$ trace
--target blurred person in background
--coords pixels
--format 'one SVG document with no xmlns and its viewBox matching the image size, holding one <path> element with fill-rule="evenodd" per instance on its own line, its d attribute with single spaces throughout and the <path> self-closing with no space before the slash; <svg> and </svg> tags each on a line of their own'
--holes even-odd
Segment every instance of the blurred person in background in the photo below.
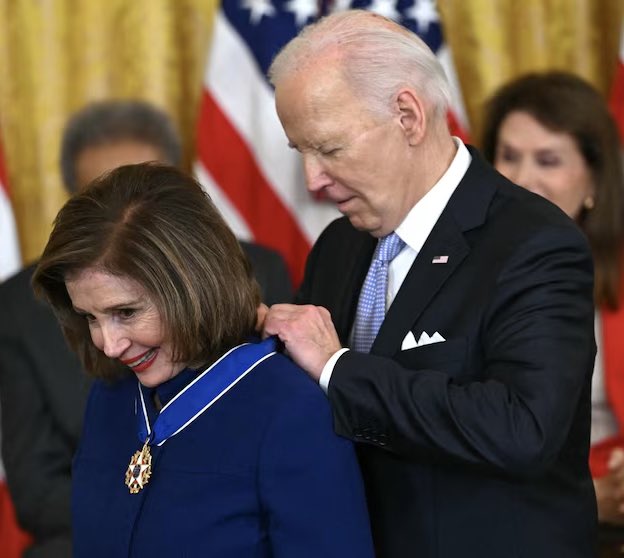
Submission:
<svg viewBox="0 0 624 558">
<path fill-rule="evenodd" d="M 2 405 L 2 452 L 7 474 L 7 480 L 20 525 L 33 536 L 34 542 L 24 555 L 28 558 L 66 558 L 71 555 L 70 490 L 71 461 L 77 447 L 90 380 L 82 371 L 79 361 L 68 348 L 51 310 L 35 298 L 30 283 L 35 263 L 0 285 L 0 394 Z M 136 100 L 107 100 L 87 105 L 70 118 L 63 133 L 60 161 L 64 185 L 70 194 L 77 192 L 102 173 L 124 164 L 157 161 L 179 166 L 182 160 L 181 142 L 173 123 L 165 113 L 147 102 Z M 276 252 L 253 244 L 241 243 L 261 286 L 264 300 L 269 304 L 290 299 L 291 289 L 284 261 Z"/>
<path fill-rule="evenodd" d="M 622 266 L 624 253 L 624 181 L 619 142 L 615 124 L 602 97 L 589 83 L 571 74 L 553 71 L 522 76 L 499 89 L 487 103 L 482 146 L 485 156 L 507 178 L 558 205 L 585 232 L 593 252 L 595 270 L 596 336 L 598 349 L 592 383 L 592 412 L 590 465 L 596 493 L 600 526 L 599 534 L 602 556 L 624 556 L 624 275 Z"/>
</svg>

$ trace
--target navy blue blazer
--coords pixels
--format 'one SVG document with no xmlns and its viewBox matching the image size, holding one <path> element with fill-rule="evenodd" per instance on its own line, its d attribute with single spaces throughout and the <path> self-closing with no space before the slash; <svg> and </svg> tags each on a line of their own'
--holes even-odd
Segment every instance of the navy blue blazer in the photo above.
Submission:
<svg viewBox="0 0 624 558">
<path fill-rule="evenodd" d="M 357 442 L 378 558 L 588 558 L 593 556 L 596 521 L 595 497 L 588 467 L 591 375 L 595 356 L 592 257 L 581 230 L 552 203 L 507 181 L 471 150 L 472 162 L 416 258 L 384 320 L 369 355 L 349 351 L 338 359 L 327 391 L 337 432 Z M 347 344 L 360 290 L 377 241 L 368 234 L 354 229 L 346 219 L 339 219 L 326 229 L 312 249 L 298 301 L 328 307 L 342 343 Z M 403 340 L 410 331 L 417 341 L 423 333 L 438 333 L 447 341 L 401 350 Z"/>
<path fill-rule="evenodd" d="M 48 306 L 35 298 L 30 283 L 36 264 L 32 264 L 0 285 L 0 393 L 2 417 L 2 451 L 7 480 L 20 525 L 32 535 L 33 541 L 27 552 L 36 558 L 66 558 L 71 555 L 70 491 L 71 463 L 79 442 L 85 406 L 92 380 L 83 373 L 78 357 L 68 348 L 55 316 Z M 292 300 L 292 289 L 284 260 L 277 252 L 256 244 L 241 242 L 241 246 L 252 265 L 255 276 L 261 288 L 263 301 L 269 305 Z"/>
<path fill-rule="evenodd" d="M 138 382 L 134 376 L 110 385 L 95 381 L 88 403 L 82 440 L 74 462 L 72 507 L 75 557 L 80 558 L 135 556 L 165 557 L 258 558 L 266 557 L 315 558 L 373 557 L 372 544 L 361 477 L 351 442 L 334 435 L 328 402 L 319 388 L 287 358 L 278 354 L 266 359 L 196 420 L 160 447 L 152 447 L 153 473 L 147 485 L 137 494 L 130 494 L 123 480 L 131 455 L 142 447 L 137 436 L 135 409 Z M 175 384 L 188 370 L 156 389 L 164 405 L 182 387 Z"/>
</svg>

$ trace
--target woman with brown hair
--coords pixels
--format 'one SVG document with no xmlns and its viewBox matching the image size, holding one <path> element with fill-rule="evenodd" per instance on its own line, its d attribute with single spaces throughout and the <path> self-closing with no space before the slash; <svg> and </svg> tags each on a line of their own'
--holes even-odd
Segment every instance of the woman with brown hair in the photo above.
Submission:
<svg viewBox="0 0 624 558">
<path fill-rule="evenodd" d="M 52 305 L 69 342 L 96 380 L 87 407 L 83 437 L 74 461 L 72 510 L 75 556 L 212 556 L 216 557 L 321 556 L 373 556 L 361 480 L 351 444 L 333 434 L 329 407 L 321 390 L 287 358 L 277 353 L 274 338 L 260 342 L 253 336 L 260 293 L 238 243 L 200 186 L 191 178 L 171 167 L 143 164 L 122 167 L 102 177 L 68 201 L 59 214 L 33 280 L 36 291 Z"/>
<path fill-rule="evenodd" d="M 482 147 L 486 158 L 507 178 L 553 202 L 572 218 L 586 234 L 593 253 L 595 270 L 596 338 L 598 349 L 592 383 L 592 417 L 590 463 L 597 499 L 602 551 L 601 557 L 620 555 L 624 550 L 624 272 L 624 182 L 617 130 L 602 97 L 590 84 L 571 74 L 560 72 L 525 75 L 499 89 L 487 103 Z"/>
</svg>

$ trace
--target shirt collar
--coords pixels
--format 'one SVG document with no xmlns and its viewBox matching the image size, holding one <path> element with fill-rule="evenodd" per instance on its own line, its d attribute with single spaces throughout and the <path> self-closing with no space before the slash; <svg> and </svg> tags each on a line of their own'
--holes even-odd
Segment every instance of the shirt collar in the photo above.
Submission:
<svg viewBox="0 0 624 558">
<path fill-rule="evenodd" d="M 400 238 L 412 249 L 419 252 L 452 195 L 464 176 L 471 162 L 472 158 L 464 143 L 457 137 L 452 137 L 457 149 L 451 164 L 441 177 L 427 193 L 418 201 L 395 231 Z"/>
</svg>

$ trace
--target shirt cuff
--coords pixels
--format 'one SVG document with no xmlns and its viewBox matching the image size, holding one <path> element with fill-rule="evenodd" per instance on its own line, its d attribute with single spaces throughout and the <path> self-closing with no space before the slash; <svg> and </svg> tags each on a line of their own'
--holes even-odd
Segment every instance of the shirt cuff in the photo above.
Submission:
<svg viewBox="0 0 624 558">
<path fill-rule="evenodd" d="M 347 348 L 343 348 L 338 351 L 328 360 L 323 369 L 321 375 L 319 379 L 319 385 L 327 395 L 329 384 L 333 370 L 340 356 L 351 349 Z"/>
</svg>

